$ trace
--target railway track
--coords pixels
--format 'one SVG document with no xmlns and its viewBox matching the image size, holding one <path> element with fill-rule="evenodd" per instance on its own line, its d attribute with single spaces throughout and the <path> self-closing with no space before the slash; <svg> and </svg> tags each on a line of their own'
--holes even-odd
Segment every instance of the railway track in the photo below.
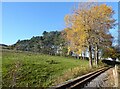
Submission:
<svg viewBox="0 0 120 89">
<path fill-rule="evenodd" d="M 106 68 L 102 68 L 98 70 L 87 74 L 80 77 L 75 78 L 75 79 L 67 81 L 59 85 L 52 87 L 52 89 L 78 89 L 85 88 L 83 87 L 93 79 L 95 78 L 102 73 L 111 68 L 112 67 L 104 67 Z"/>
</svg>

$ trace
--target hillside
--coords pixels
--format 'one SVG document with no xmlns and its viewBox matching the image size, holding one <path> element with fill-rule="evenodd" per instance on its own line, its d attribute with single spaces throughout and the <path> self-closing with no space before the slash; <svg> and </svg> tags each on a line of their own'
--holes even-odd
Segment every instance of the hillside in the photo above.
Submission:
<svg viewBox="0 0 120 89">
<path fill-rule="evenodd" d="M 67 80 L 75 77 L 79 75 L 82 75 L 89 72 L 94 70 L 94 67 L 91 71 L 88 66 L 88 61 L 86 60 L 81 60 L 70 58 L 63 57 L 57 56 L 44 55 L 37 53 L 20 52 L 10 51 L 3 51 L 2 66 L 3 75 L 2 73 L 3 81 L 3 86 L 6 87 L 10 86 L 23 87 L 46 87 L 50 86 L 63 82 Z"/>
<path fill-rule="evenodd" d="M 65 40 L 63 37 L 62 32 L 60 31 L 54 31 L 48 32 L 44 31 L 42 36 L 34 36 L 30 39 L 24 40 L 18 40 L 15 44 L 11 45 L 11 49 L 25 51 L 37 52 L 45 54 L 56 55 L 66 55 L 67 51 Z"/>
<path fill-rule="evenodd" d="M 9 49 L 8 46 L 9 45 L 1 44 L 0 45 L 0 49 Z"/>
</svg>

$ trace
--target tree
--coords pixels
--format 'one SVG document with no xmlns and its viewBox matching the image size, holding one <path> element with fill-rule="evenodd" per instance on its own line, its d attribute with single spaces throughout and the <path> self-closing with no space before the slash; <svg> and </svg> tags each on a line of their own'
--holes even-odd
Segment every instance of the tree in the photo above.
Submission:
<svg viewBox="0 0 120 89">
<path fill-rule="evenodd" d="M 117 45 L 116 46 L 112 46 L 108 48 L 104 49 L 102 56 L 105 58 L 107 58 L 118 59 L 116 58 L 120 59 L 120 52 Z"/>
<path fill-rule="evenodd" d="M 87 49 L 89 53 L 89 64 L 91 69 L 92 67 L 92 52 L 93 48 L 95 51 L 95 55 L 94 55 L 96 62 L 96 66 L 98 63 L 98 51 L 100 46 L 107 46 L 106 44 L 111 42 L 111 38 L 112 38 L 111 34 L 109 34 L 109 29 L 113 27 L 115 24 L 114 25 L 115 20 L 112 18 L 113 12 L 112 8 L 111 8 L 104 4 L 100 5 L 93 3 L 85 3 L 84 5 L 82 4 L 84 6 L 83 8 L 80 4 L 78 9 L 74 10 L 73 14 L 69 15 L 66 15 L 65 20 L 67 27 L 65 30 L 66 34 L 66 40 L 67 38 L 69 48 L 77 53 L 80 53 Z"/>
<path fill-rule="evenodd" d="M 103 53 L 103 57 L 108 58 L 113 58 L 113 59 L 117 58 L 117 50 L 113 47 L 108 48 L 104 49 Z"/>
</svg>

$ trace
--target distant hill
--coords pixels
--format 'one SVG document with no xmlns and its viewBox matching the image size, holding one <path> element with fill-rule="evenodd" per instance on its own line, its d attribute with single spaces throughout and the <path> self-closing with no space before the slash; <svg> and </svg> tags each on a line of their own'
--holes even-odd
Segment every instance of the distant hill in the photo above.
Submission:
<svg viewBox="0 0 120 89">
<path fill-rule="evenodd" d="M 1 44 L 0 45 L 1 46 L 7 47 L 9 45 Z"/>
<path fill-rule="evenodd" d="M 0 49 L 9 49 L 9 46 L 5 44 L 0 44 Z"/>
<path fill-rule="evenodd" d="M 65 46 L 65 41 L 62 35 L 62 32 L 58 31 L 54 31 L 48 32 L 44 31 L 43 34 L 43 36 L 38 36 L 34 37 L 34 35 L 31 39 L 25 40 L 18 40 L 15 44 L 11 45 L 11 46 L 10 48 L 15 50 L 28 51 L 37 52 L 45 54 L 56 55 L 65 55 L 67 51 L 67 48 Z"/>
</svg>

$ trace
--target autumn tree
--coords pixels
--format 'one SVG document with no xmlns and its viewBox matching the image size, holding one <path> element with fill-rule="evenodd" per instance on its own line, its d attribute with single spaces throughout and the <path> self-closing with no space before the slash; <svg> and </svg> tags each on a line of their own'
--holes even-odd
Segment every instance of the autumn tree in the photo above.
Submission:
<svg viewBox="0 0 120 89">
<path fill-rule="evenodd" d="M 93 19 L 95 22 L 93 26 L 92 25 L 93 29 L 94 39 L 95 55 L 95 62 L 97 66 L 98 64 L 98 55 L 100 54 L 98 54 L 100 47 L 104 48 L 109 47 L 113 44 L 112 43 L 113 38 L 111 34 L 110 35 L 109 30 L 115 26 L 116 25 L 115 20 L 112 16 L 113 16 L 114 12 L 111 7 L 110 7 L 105 4 L 101 4 L 103 5 L 95 6 L 92 8 L 92 11 L 95 15 Z"/>
<path fill-rule="evenodd" d="M 104 49 L 103 48 L 102 56 L 105 58 L 111 58 L 117 60 L 115 59 L 119 59 L 120 61 L 120 51 L 118 45 L 114 46 L 112 46 L 108 48 Z"/>
<path fill-rule="evenodd" d="M 92 69 L 93 62 L 92 64 L 92 52 L 93 48 L 95 52 L 94 54 L 96 55 L 94 55 L 96 62 L 96 66 L 98 63 L 98 51 L 100 46 L 108 46 L 105 44 L 110 43 L 111 46 L 111 41 L 112 37 L 110 33 L 109 35 L 109 29 L 113 27 L 115 24 L 114 25 L 115 20 L 112 17 L 113 13 L 114 13 L 111 7 L 106 6 L 108 5 L 103 4 L 99 5 L 95 3 L 85 3 L 83 4 L 78 6 L 78 9 L 75 9 L 73 13 L 69 15 L 66 15 L 65 19 L 66 25 L 67 26 L 65 30 L 66 34 L 66 38 L 68 42 L 69 49 L 74 51 L 79 54 L 85 50 L 87 49 L 89 54 L 89 64 Z"/>
</svg>

